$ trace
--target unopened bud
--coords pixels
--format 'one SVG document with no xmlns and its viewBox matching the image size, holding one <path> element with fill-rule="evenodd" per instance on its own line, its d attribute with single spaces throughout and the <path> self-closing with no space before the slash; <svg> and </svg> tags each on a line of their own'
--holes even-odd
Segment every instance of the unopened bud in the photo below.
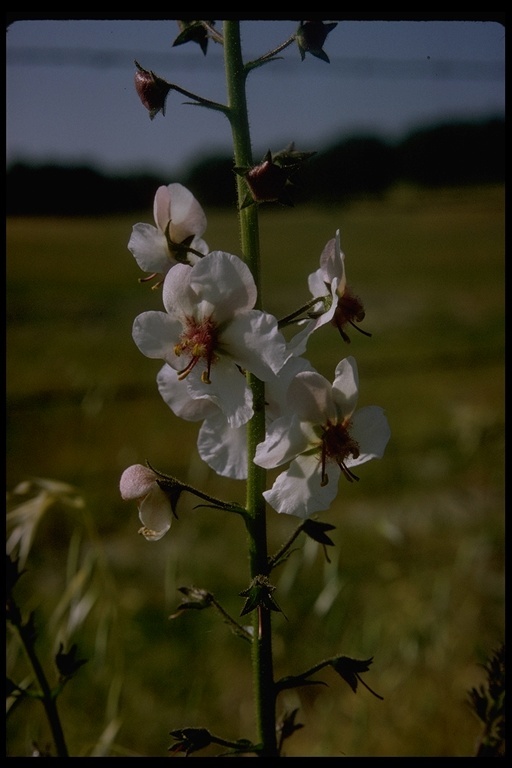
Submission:
<svg viewBox="0 0 512 768">
<path fill-rule="evenodd" d="M 337 22 L 324 23 L 321 21 L 307 21 L 301 23 L 296 34 L 296 39 L 302 60 L 304 60 L 306 51 L 307 52 L 324 61 L 330 63 L 328 56 L 323 50 L 323 45 L 328 34 L 337 26 Z"/>
<path fill-rule="evenodd" d="M 183 20 L 177 20 L 180 32 L 176 39 L 173 41 L 173 46 L 181 45 L 191 41 L 199 44 L 204 55 L 207 53 L 208 39 L 208 32 L 202 22 L 198 20 L 189 21 Z M 213 28 L 215 21 L 211 20 L 207 23 Z"/>
<path fill-rule="evenodd" d="M 142 103 L 149 112 L 151 121 L 160 110 L 165 117 L 165 104 L 168 93 L 172 86 L 164 80 L 157 76 L 153 72 L 144 69 L 135 61 L 137 69 L 134 79 L 136 90 Z"/>
<path fill-rule="evenodd" d="M 271 160 L 266 159 L 258 165 L 250 169 L 245 177 L 254 199 L 258 202 L 271 202 L 278 201 L 281 195 L 287 180 L 287 176 L 286 171 Z"/>
<path fill-rule="evenodd" d="M 292 177 L 304 162 L 316 152 L 300 152 L 295 149 L 294 142 L 287 147 L 275 154 L 268 150 L 262 162 L 250 168 L 235 167 L 234 171 L 245 178 L 249 190 L 249 194 L 243 204 L 242 208 L 253 203 L 277 202 L 284 205 L 294 206 L 286 188 L 293 184 Z"/>
</svg>

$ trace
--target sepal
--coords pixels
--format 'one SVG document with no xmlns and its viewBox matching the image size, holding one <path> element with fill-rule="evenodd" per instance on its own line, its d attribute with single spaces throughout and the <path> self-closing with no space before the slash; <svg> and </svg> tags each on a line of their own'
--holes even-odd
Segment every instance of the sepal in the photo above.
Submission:
<svg viewBox="0 0 512 768">
<path fill-rule="evenodd" d="M 348 684 L 354 692 L 357 692 L 358 682 L 368 689 L 376 698 L 382 699 L 384 698 L 374 691 L 361 679 L 360 674 L 368 671 L 373 659 L 359 660 L 344 656 L 340 656 L 330 660 L 330 665 Z"/>
<path fill-rule="evenodd" d="M 337 26 L 337 22 L 324 23 L 323 21 L 308 21 L 301 22 L 296 33 L 296 40 L 302 60 L 304 60 L 306 52 L 330 64 L 329 58 L 323 49 L 323 45 L 328 34 Z"/>
<path fill-rule="evenodd" d="M 266 610 L 271 610 L 282 613 L 281 609 L 273 598 L 272 594 L 275 590 L 275 586 L 271 585 L 267 577 L 262 575 L 258 575 L 253 580 L 247 589 L 239 593 L 242 596 L 247 598 L 244 607 L 239 615 L 243 616 L 258 608 Z"/>
<path fill-rule="evenodd" d="M 180 32 L 173 43 L 173 47 L 181 45 L 190 42 L 194 42 L 199 45 L 204 55 L 206 55 L 207 51 L 209 37 L 208 32 L 200 20 L 187 21 L 183 20 L 177 20 Z M 208 21 L 209 25 L 213 27 L 216 21 Z"/>
<path fill-rule="evenodd" d="M 76 659 L 77 649 L 77 645 L 73 644 L 67 653 L 64 652 L 64 647 L 61 642 L 55 658 L 55 662 L 60 675 L 65 680 L 67 680 L 74 676 L 78 669 L 88 661 L 85 659 Z"/>
</svg>

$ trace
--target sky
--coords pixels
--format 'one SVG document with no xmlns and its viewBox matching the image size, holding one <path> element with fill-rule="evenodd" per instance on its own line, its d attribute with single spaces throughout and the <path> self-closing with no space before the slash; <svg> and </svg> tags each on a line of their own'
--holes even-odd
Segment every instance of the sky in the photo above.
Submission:
<svg viewBox="0 0 512 768">
<path fill-rule="evenodd" d="M 151 121 L 134 88 L 135 59 L 145 68 L 194 94 L 226 104 L 222 45 L 210 42 L 206 57 L 195 43 L 172 47 L 179 30 L 176 20 L 23 18 L 6 25 L 6 165 L 14 162 L 87 164 L 109 174 L 145 171 L 169 175 L 169 183 L 191 164 L 211 154 L 231 154 L 231 131 L 223 114 L 185 103 L 186 99 L 175 91 L 168 95 L 165 118 L 160 113 Z M 478 20 L 412 19 L 324 19 L 338 22 L 323 44 L 330 64 L 308 54 L 302 62 L 296 42 L 283 51 L 281 59 L 252 71 L 246 82 L 254 160 L 260 160 L 268 149 L 276 152 L 292 142 L 301 151 L 318 151 L 353 134 L 378 136 L 389 141 L 399 140 L 412 130 L 450 120 L 483 119 L 505 115 L 505 25 L 482 14 Z M 254 60 L 288 38 L 299 27 L 296 19 L 240 19 L 243 60 Z M 215 28 L 222 30 L 222 21 L 216 21 Z"/>
</svg>

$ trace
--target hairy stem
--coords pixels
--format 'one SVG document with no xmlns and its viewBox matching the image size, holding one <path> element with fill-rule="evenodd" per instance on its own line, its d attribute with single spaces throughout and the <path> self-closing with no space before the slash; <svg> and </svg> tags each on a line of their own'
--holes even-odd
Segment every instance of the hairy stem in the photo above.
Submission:
<svg viewBox="0 0 512 768">
<path fill-rule="evenodd" d="M 266 517 L 265 501 L 262 494 L 266 486 L 266 471 L 253 463 L 256 447 L 265 438 L 265 399 L 264 384 L 252 375 L 248 373 L 248 382 L 253 394 L 254 415 L 248 425 L 248 473 L 246 495 L 247 524 L 251 578 L 268 573 Z M 258 734 L 262 749 L 259 753 L 261 757 L 277 756 L 277 750 L 271 626 L 270 610 L 259 608 L 254 614 L 252 650 L 254 689 Z M 240 23 L 236 20 L 225 20 L 224 25 L 224 47 L 228 102 L 228 113 L 232 132 L 235 167 L 253 166 L 246 94 L 246 71 L 243 63 L 240 40 Z M 237 189 L 240 235 L 243 256 L 253 275 L 258 291 L 257 308 L 261 308 L 260 247 L 259 242 L 258 209 L 256 205 L 241 208 L 246 191 L 245 181 L 237 175 Z"/>
</svg>

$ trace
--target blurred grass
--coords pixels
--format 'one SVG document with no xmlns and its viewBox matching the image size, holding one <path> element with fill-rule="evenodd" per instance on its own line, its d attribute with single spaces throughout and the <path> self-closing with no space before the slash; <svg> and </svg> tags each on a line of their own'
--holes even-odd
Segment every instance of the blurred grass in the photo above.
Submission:
<svg viewBox="0 0 512 768">
<path fill-rule="evenodd" d="M 383 460 L 363 466 L 358 485 L 341 484 L 337 501 L 320 518 L 336 525 L 327 563 L 319 546 L 299 540 L 300 548 L 275 574 L 276 597 L 289 620 L 274 619 L 276 675 L 294 674 L 335 653 L 375 659 L 365 679 L 385 699 L 381 703 L 362 687 L 355 696 L 342 680 L 323 675 L 330 688 L 317 686 L 283 694 L 282 707 L 300 706 L 298 721 L 306 725 L 287 742 L 288 755 L 421 756 L 472 756 L 480 729 L 466 702 L 466 690 L 484 680 L 479 666 L 504 637 L 504 189 L 492 188 L 426 191 L 400 187 L 380 201 L 363 201 L 341 210 L 310 208 L 263 210 L 260 217 L 264 308 L 282 317 L 309 298 L 306 276 L 316 269 L 323 246 L 339 226 L 349 284 L 364 302 L 370 340 L 353 330 L 349 347 L 327 326 L 311 338 L 307 357 L 331 381 L 336 363 L 349 353 L 358 359 L 361 403 L 385 407 L 393 434 Z M 150 459 L 152 465 L 223 498 L 244 500 L 244 484 L 218 478 L 196 457 L 197 424 L 182 423 L 160 400 L 154 379 L 161 363 L 143 358 L 130 337 L 135 315 L 160 305 L 160 294 L 137 282 L 141 274 L 126 246 L 134 222 L 151 220 L 150 210 L 133 217 L 82 219 L 8 219 L 7 224 L 7 490 L 30 477 L 46 477 L 73 484 L 85 498 L 84 519 L 57 504 L 45 514 L 18 590 L 46 624 L 69 577 L 69 547 L 78 529 L 84 553 L 94 552 L 104 583 L 90 582 L 97 602 L 74 639 L 88 661 L 62 695 L 62 715 L 72 754 L 86 754 L 118 715 L 121 723 L 110 743 L 111 755 L 167 755 L 171 729 L 198 724 L 228 738 L 253 737 L 251 678 L 248 648 L 208 611 L 167 620 L 180 601 L 178 586 L 194 584 L 211 590 L 234 617 L 243 607 L 239 593 L 248 583 L 244 534 L 240 523 L 215 510 L 194 510 L 186 498 L 169 536 L 151 545 L 137 536 L 137 509 L 120 501 L 117 482 L 125 466 Z M 22 704 L 8 719 L 8 755 L 29 755 L 31 740 L 49 740 L 36 704 Z M 209 247 L 239 253 L 236 217 L 227 211 L 207 211 Z M 298 523 L 269 512 L 270 550 L 276 549 Z M 106 627 L 110 615 L 103 656 L 98 650 L 98 616 Z M 21 674 L 22 658 L 11 659 L 13 672 Z M 42 648 L 49 651 L 52 639 L 42 636 Z"/>
</svg>

